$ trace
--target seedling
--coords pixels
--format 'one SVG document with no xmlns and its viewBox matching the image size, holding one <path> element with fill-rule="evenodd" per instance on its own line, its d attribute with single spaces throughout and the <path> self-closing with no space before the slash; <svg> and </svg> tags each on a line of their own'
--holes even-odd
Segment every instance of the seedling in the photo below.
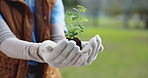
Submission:
<svg viewBox="0 0 148 78">
<path fill-rule="evenodd" d="M 84 32 L 84 27 L 81 23 L 83 20 L 84 22 L 88 21 L 87 18 L 81 17 L 80 14 L 86 12 L 86 8 L 82 6 L 78 5 L 77 4 L 77 8 L 73 8 L 74 11 L 72 12 L 68 12 L 70 11 L 66 12 L 66 25 L 68 29 L 68 32 L 64 35 L 68 38 L 67 39 L 76 41 L 77 45 L 81 46 L 79 47 L 82 48 L 81 45 L 81 41 L 76 37 L 79 35 L 83 32 Z"/>
</svg>

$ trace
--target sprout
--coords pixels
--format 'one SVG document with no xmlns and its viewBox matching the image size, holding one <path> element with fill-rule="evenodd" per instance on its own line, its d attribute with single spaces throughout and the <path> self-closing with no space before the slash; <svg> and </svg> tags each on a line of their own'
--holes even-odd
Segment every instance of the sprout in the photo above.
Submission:
<svg viewBox="0 0 148 78">
<path fill-rule="evenodd" d="M 68 32 L 64 35 L 68 38 L 69 38 L 73 39 L 77 37 L 77 35 L 81 34 L 83 32 L 84 28 L 84 27 L 80 22 L 80 21 L 84 21 L 85 22 L 89 20 L 86 18 L 81 17 L 80 14 L 80 13 L 85 12 L 86 12 L 86 8 L 82 6 L 78 5 L 77 4 L 78 10 L 77 8 L 73 8 L 74 12 L 66 12 L 66 25 L 68 29 Z"/>
</svg>

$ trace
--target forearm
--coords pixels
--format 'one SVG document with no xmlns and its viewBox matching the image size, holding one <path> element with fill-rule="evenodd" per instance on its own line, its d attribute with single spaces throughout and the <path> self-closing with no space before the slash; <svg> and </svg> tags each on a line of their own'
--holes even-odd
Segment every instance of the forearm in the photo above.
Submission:
<svg viewBox="0 0 148 78">
<path fill-rule="evenodd" d="M 16 38 L 6 38 L 6 39 L 2 41 L 0 49 L 5 54 L 10 57 L 13 58 L 21 59 L 28 60 L 34 60 L 39 62 L 43 62 L 42 58 L 40 57 L 39 56 L 38 52 L 39 44 L 35 43 L 32 43 L 25 41 L 20 40 Z"/>
<path fill-rule="evenodd" d="M 39 44 L 35 43 L 31 43 L 31 42 L 24 41 L 17 39 L 13 33 L 11 31 L 8 26 L 3 19 L 0 19 L 0 50 L 5 54 L 10 57 L 19 59 L 30 60 L 34 60 L 39 62 L 43 62 L 42 58 L 39 56 L 38 52 Z"/>
</svg>

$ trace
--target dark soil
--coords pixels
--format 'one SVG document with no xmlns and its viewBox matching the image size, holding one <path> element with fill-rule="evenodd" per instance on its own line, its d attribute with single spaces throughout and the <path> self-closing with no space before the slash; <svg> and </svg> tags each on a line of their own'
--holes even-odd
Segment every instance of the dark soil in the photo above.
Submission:
<svg viewBox="0 0 148 78">
<path fill-rule="evenodd" d="M 72 39 L 68 38 L 66 39 L 71 40 L 72 40 L 76 42 L 76 46 L 77 44 L 80 48 L 80 51 L 82 49 L 82 45 L 80 40 L 77 38 Z"/>
</svg>

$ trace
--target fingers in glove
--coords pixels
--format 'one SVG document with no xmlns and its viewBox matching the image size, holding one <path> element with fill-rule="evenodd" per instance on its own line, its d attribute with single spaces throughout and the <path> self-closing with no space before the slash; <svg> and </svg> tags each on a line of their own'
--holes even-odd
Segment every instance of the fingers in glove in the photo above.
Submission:
<svg viewBox="0 0 148 78">
<path fill-rule="evenodd" d="M 68 43 L 68 41 L 69 40 L 65 39 L 63 40 L 62 40 L 59 42 L 58 43 L 54 48 L 50 54 L 50 56 L 54 59 L 58 56 L 59 56 L 62 51 L 64 50 Z"/>
<path fill-rule="evenodd" d="M 86 45 L 82 51 L 82 53 L 88 53 L 88 57 L 92 54 L 92 49 L 91 45 L 87 44 L 89 45 Z M 87 61 L 86 59 L 80 66 L 84 66 L 89 64 L 88 62 L 87 64 L 88 60 L 88 59 L 87 57 Z"/>
<path fill-rule="evenodd" d="M 81 64 L 81 66 L 85 66 L 89 64 L 86 62 L 85 62 Z"/>
<path fill-rule="evenodd" d="M 96 39 L 97 46 L 96 50 L 94 47 L 93 50 L 94 54 L 91 55 L 88 61 L 88 63 L 96 59 L 96 57 L 98 54 L 101 44 L 102 41 L 100 37 L 98 36 L 100 35 L 96 35 L 94 38 Z M 93 41 L 93 40 L 92 39 L 92 41 Z M 95 41 L 94 42 L 95 44 Z M 90 41 L 90 43 L 91 43 L 91 42 Z M 93 43 L 92 42 L 92 44 L 93 44 Z"/>
<path fill-rule="evenodd" d="M 93 43 L 96 43 L 92 41 L 95 40 L 94 38 L 96 38 L 97 46 L 96 50 L 95 50 L 94 46 L 93 47 L 94 56 L 92 52 L 92 55 L 89 57 L 89 60 L 83 63 L 83 62 L 81 66 L 85 66 L 85 65 L 88 65 L 91 64 L 93 60 L 95 60 L 97 57 L 99 51 L 103 51 L 104 48 L 103 45 L 101 43 L 102 42 L 101 38 L 99 37 L 99 35 L 96 35 L 95 37 L 90 40 L 90 42 L 93 45 Z M 93 42 L 93 43 L 92 43 Z"/>
<path fill-rule="evenodd" d="M 104 48 L 102 44 L 101 43 L 102 40 L 101 39 L 97 34 L 96 37 L 96 38 L 98 45 L 96 52 L 92 60 L 95 60 L 97 58 L 98 52 L 103 51 Z"/>
<path fill-rule="evenodd" d="M 97 52 L 101 49 L 99 48 L 103 48 L 100 46 L 102 46 L 101 42 L 102 43 L 101 37 L 100 39 L 99 35 L 96 35 L 97 44 L 98 44 L 97 48 Z"/>
<path fill-rule="evenodd" d="M 89 65 L 93 62 L 89 62 L 89 64 L 87 61 L 81 64 L 81 66 L 84 66 Z"/>
<path fill-rule="evenodd" d="M 82 41 L 82 48 L 83 48 L 90 43 L 87 41 Z"/>
<path fill-rule="evenodd" d="M 97 49 L 97 42 L 95 37 L 90 40 L 90 44 L 92 47 L 92 52 L 88 59 L 88 63 L 91 62 L 94 56 Z"/>
<path fill-rule="evenodd" d="M 67 59 L 68 54 L 71 53 L 72 49 L 76 46 L 76 43 L 73 41 L 69 41 L 64 50 L 60 52 L 62 53 L 61 54 L 55 58 L 55 63 L 61 63 L 63 59 L 64 60 L 66 57 Z"/>
<path fill-rule="evenodd" d="M 82 63 L 84 63 L 88 58 L 88 53 L 84 53 L 84 54 L 80 56 L 78 60 L 77 59 L 76 63 L 73 64 L 73 66 L 77 67 L 81 67 Z"/>
<path fill-rule="evenodd" d="M 94 55 L 92 59 L 92 61 L 96 59 L 99 51 L 101 47 L 101 40 L 99 36 L 97 35 L 96 35 L 97 47 L 97 48 Z"/>
<path fill-rule="evenodd" d="M 100 47 L 94 56 L 92 60 L 95 60 L 97 57 L 99 52 L 102 51 L 103 51 L 104 47 L 102 45 L 102 43 Z"/>
<path fill-rule="evenodd" d="M 92 46 L 90 44 L 86 45 L 82 50 L 82 53 L 88 53 L 89 57 L 91 55 L 92 51 Z"/>
<path fill-rule="evenodd" d="M 98 50 L 100 52 L 101 52 L 105 49 L 104 48 L 102 44 L 102 41 L 99 35 L 96 35 L 96 39 L 98 43 L 99 46 L 97 47 L 99 47 Z"/>
<path fill-rule="evenodd" d="M 76 63 L 76 62 L 81 55 L 80 53 L 77 53 L 74 57 L 71 62 L 66 65 L 67 67 L 70 66 L 71 66 Z"/>
<path fill-rule="evenodd" d="M 99 49 L 99 52 L 103 52 L 104 48 L 102 44 L 101 45 Z"/>
<path fill-rule="evenodd" d="M 67 57 L 67 58 L 64 59 L 61 63 L 62 66 L 65 66 L 71 62 L 78 53 L 80 53 L 80 49 L 77 45 L 69 54 Z"/>
<path fill-rule="evenodd" d="M 96 37 L 97 41 L 100 41 L 98 42 L 102 43 L 102 40 L 99 35 L 94 36 Z"/>
</svg>

